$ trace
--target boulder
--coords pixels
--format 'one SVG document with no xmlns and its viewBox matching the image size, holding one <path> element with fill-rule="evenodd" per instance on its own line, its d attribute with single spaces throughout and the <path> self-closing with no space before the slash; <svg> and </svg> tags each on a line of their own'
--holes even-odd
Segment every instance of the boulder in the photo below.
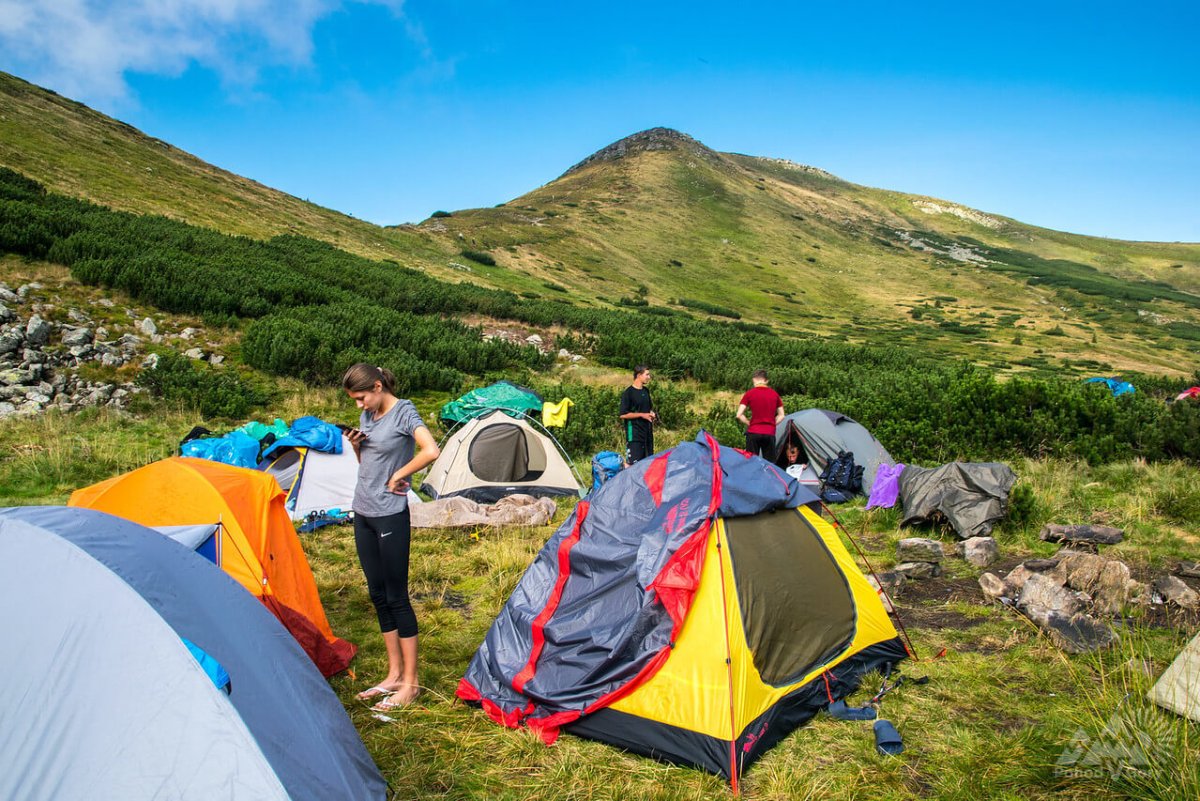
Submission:
<svg viewBox="0 0 1200 801">
<path fill-rule="evenodd" d="M 211 354 L 208 358 L 209 363 L 215 366 L 222 364 L 225 359 L 225 355 L 215 354 Z"/>
<path fill-rule="evenodd" d="M 2 302 L 0 302 L 0 322 L 7 322 L 16 319 L 16 314 Z"/>
<path fill-rule="evenodd" d="M 0 334 L 0 355 L 18 352 L 22 349 L 22 345 L 24 341 L 23 331 L 18 330 L 10 330 Z"/>
<path fill-rule="evenodd" d="M 51 325 L 39 315 L 35 314 L 29 318 L 25 330 L 25 339 L 28 344 L 34 346 L 40 346 L 48 343 L 51 330 Z"/>
<path fill-rule="evenodd" d="M 961 542 L 963 558 L 969 563 L 977 567 L 984 568 L 988 567 L 997 561 L 999 557 L 998 545 L 993 537 L 973 537 Z"/>
<path fill-rule="evenodd" d="M 140 331 L 147 336 L 152 336 L 158 333 L 158 329 L 157 326 L 151 318 L 147 317 L 142 320 L 138 326 Z"/>
<path fill-rule="evenodd" d="M 894 571 L 907 579 L 918 580 L 939 577 L 942 572 L 940 564 L 935 562 L 917 561 L 910 561 L 900 563 L 895 566 Z"/>
<path fill-rule="evenodd" d="M 1028 576 L 1019 594 L 1017 604 L 1024 611 L 1035 609 L 1057 612 L 1069 617 L 1083 611 L 1084 606 L 1079 597 L 1045 574 L 1034 573 Z"/>
<path fill-rule="evenodd" d="M 184 355 L 195 360 L 201 360 L 205 358 L 205 354 L 203 350 L 197 347 L 186 350 Z"/>
<path fill-rule="evenodd" d="M 1119 543 L 1124 540 L 1123 530 L 1104 526 L 1080 525 L 1065 525 L 1049 524 L 1044 526 L 1039 535 L 1041 540 L 1051 542 L 1064 542 L 1076 545 L 1085 545 L 1093 548 L 1099 545 L 1110 545 Z"/>
<path fill-rule="evenodd" d="M 1090 553 L 1073 553 L 1062 559 L 1051 574 L 1061 583 L 1078 590 L 1090 591 L 1095 585 L 1109 560 L 1105 557 Z"/>
<path fill-rule="evenodd" d="M 1011 598 L 1016 599 L 1019 595 L 1028 577 L 1035 574 L 1022 564 L 1017 566 L 1008 573 L 1004 580 L 1006 587 L 1005 595 Z"/>
<path fill-rule="evenodd" d="M 1054 569 L 1058 564 L 1061 559 L 1053 558 L 1043 559 L 1042 558 L 1025 560 L 1022 564 L 1028 571 L 1035 572 L 1046 572 Z"/>
<path fill-rule="evenodd" d="M 1184 609 L 1193 611 L 1200 610 L 1200 595 L 1180 579 L 1174 576 L 1163 576 L 1153 581 L 1153 587 L 1163 598 L 1167 602 Z"/>
<path fill-rule="evenodd" d="M 936 540 L 921 538 L 905 538 L 898 541 L 896 557 L 898 562 L 939 562 L 943 560 L 944 554 L 942 543 Z"/>
</svg>

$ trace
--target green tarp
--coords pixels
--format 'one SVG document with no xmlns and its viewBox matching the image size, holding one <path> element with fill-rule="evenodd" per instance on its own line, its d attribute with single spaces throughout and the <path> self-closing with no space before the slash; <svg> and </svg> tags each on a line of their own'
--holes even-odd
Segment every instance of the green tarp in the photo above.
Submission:
<svg viewBox="0 0 1200 801">
<path fill-rule="evenodd" d="M 493 410 L 500 410 L 515 418 L 521 418 L 530 413 L 541 415 L 543 399 L 531 390 L 506 381 L 500 381 L 489 386 L 473 390 L 443 406 L 440 412 L 440 419 L 446 423 L 459 424 Z"/>
</svg>

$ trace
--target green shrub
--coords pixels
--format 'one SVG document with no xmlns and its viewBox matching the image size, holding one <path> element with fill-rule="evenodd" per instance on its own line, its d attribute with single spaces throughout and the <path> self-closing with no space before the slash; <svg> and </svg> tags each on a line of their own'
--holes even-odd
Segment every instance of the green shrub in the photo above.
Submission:
<svg viewBox="0 0 1200 801">
<path fill-rule="evenodd" d="M 463 257 L 481 264 L 489 266 L 495 266 L 496 262 L 493 256 L 488 253 L 484 252 L 469 250 L 464 250 L 460 252 Z"/>
<path fill-rule="evenodd" d="M 444 218 L 453 216 L 451 213 L 443 210 L 437 210 L 430 214 L 431 218 Z"/>
<path fill-rule="evenodd" d="M 246 417 L 251 410 L 265 404 L 268 399 L 265 393 L 242 379 L 230 369 L 216 368 L 203 362 L 198 362 L 174 351 L 160 352 L 156 368 L 142 370 L 136 382 L 157 397 L 195 409 L 205 418 L 240 419 Z"/>
</svg>

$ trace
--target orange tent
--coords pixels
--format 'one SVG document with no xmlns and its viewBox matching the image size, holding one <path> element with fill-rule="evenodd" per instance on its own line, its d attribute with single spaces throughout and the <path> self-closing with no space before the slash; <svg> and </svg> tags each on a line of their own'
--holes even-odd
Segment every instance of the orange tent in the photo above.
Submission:
<svg viewBox="0 0 1200 801">
<path fill-rule="evenodd" d="M 326 677 L 345 669 L 356 652 L 356 646 L 333 635 L 326 618 L 312 573 L 285 506 L 285 496 L 275 478 L 266 473 L 195 458 L 172 457 L 72 493 L 68 504 L 106 512 L 148 526 L 221 524 L 220 567 L 255 596 L 284 624 Z"/>
</svg>

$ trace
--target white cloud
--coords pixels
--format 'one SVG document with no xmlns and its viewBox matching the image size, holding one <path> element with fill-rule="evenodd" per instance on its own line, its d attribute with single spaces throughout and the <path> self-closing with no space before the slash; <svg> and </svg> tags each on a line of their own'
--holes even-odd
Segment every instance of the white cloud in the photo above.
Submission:
<svg viewBox="0 0 1200 801">
<path fill-rule="evenodd" d="M 77 99 L 117 103 L 129 96 L 125 76 L 129 72 L 171 76 L 180 74 L 193 64 L 216 71 L 228 85 L 252 86 L 262 68 L 282 65 L 301 66 L 309 62 L 313 50 L 312 31 L 316 22 L 342 5 L 341 0 L 0 0 L 0 67 Z M 354 0 L 388 7 L 402 18 L 403 0 Z M 418 29 L 407 22 L 419 47 L 427 47 Z"/>
</svg>

